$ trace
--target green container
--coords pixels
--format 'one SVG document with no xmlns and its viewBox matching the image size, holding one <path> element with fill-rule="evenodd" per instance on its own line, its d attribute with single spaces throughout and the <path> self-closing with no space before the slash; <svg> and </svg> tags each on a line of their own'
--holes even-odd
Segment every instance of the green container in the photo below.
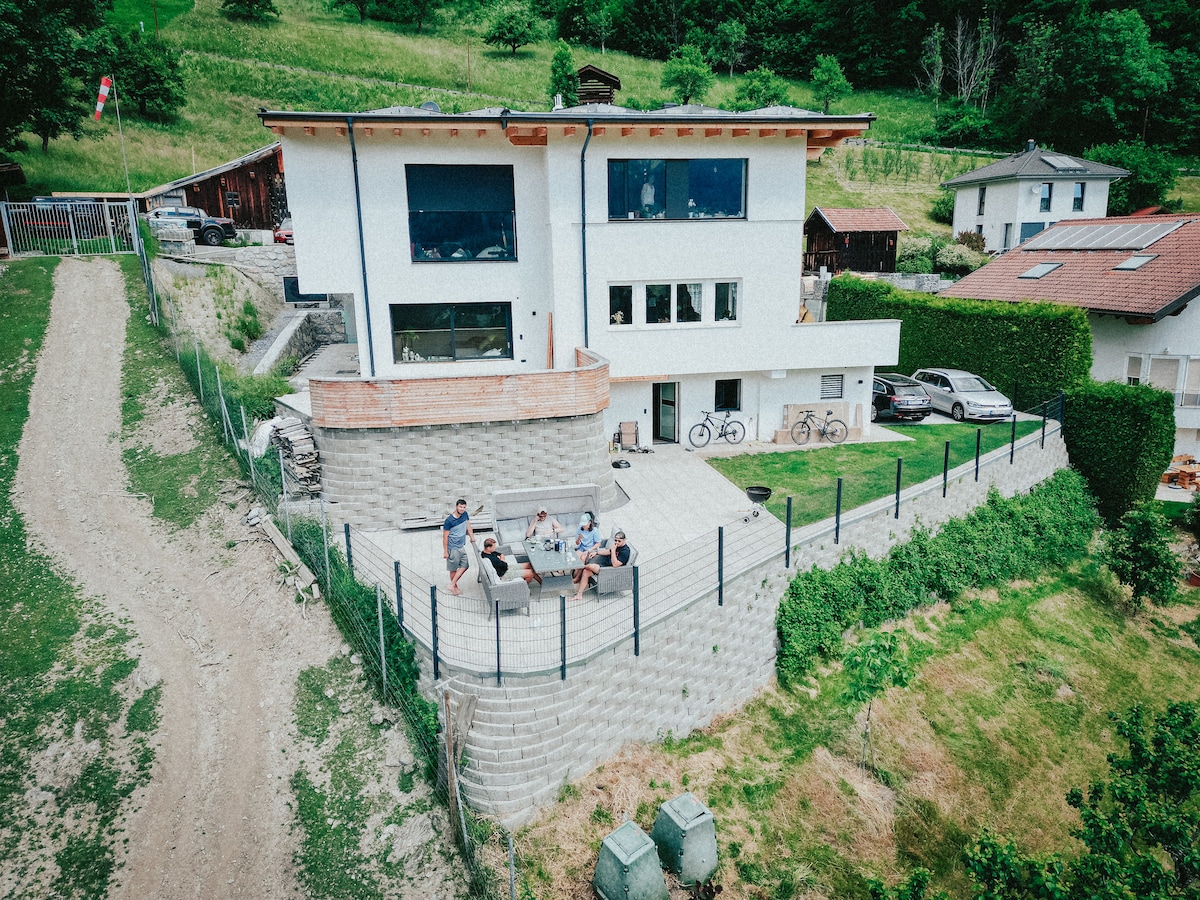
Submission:
<svg viewBox="0 0 1200 900">
<path fill-rule="evenodd" d="M 654 842 L 634 821 L 627 821 L 603 839 L 593 881 L 594 890 L 601 900 L 668 900 L 668 891 Z"/>
<path fill-rule="evenodd" d="M 708 882 L 717 869 L 717 850 L 714 819 L 711 812 L 689 791 L 661 804 L 652 832 L 652 838 L 657 847 L 659 856 L 664 867 L 677 875 L 683 885 Z"/>
</svg>

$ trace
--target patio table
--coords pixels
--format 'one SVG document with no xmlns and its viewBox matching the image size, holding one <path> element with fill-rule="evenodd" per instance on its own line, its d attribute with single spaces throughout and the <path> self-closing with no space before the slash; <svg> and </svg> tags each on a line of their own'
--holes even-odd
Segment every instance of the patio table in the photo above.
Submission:
<svg viewBox="0 0 1200 900">
<path fill-rule="evenodd" d="M 535 572 L 542 575 L 554 571 L 579 569 L 583 563 L 573 548 L 569 549 L 569 542 L 564 542 L 564 550 L 543 550 L 543 542 L 526 540 L 523 545 L 523 551 L 528 555 L 529 561 Z"/>
</svg>

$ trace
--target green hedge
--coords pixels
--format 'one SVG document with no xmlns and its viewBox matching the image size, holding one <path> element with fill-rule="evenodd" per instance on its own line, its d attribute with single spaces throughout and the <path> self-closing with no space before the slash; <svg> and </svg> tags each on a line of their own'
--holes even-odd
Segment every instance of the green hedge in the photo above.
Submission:
<svg viewBox="0 0 1200 900">
<path fill-rule="evenodd" d="M 832 280 L 827 299 L 827 320 L 896 318 L 902 320 L 898 371 L 908 374 L 928 365 L 962 368 L 983 376 L 1012 399 L 1017 409 L 1028 409 L 1064 390 L 1087 382 L 1092 361 L 1092 336 L 1084 310 L 1045 303 L 1015 303 L 938 298 L 927 294 L 899 290 L 887 283 L 844 276 Z"/>
<path fill-rule="evenodd" d="M 1175 427 L 1173 397 L 1169 392 L 1143 385 L 1133 386 L 1112 382 L 1087 382 L 1068 391 L 1065 404 L 1064 437 L 1072 465 L 1083 475 L 1097 499 L 1097 508 L 1106 523 L 1113 527 L 1125 512 L 1141 501 L 1152 499 L 1162 473 L 1170 463 L 1174 447 Z"/>
<path fill-rule="evenodd" d="M 965 518 L 948 521 L 936 535 L 919 528 L 908 542 L 896 545 L 883 560 L 873 560 L 853 550 L 829 571 L 815 567 L 794 577 L 778 609 L 776 625 L 780 643 L 776 668 L 782 684 L 790 685 L 811 671 L 818 658 L 838 655 L 844 630 L 860 621 L 870 628 L 938 599 L 951 599 L 967 588 L 994 585 L 1016 578 L 1028 577 L 1085 551 L 1099 522 L 1084 479 L 1073 470 L 1063 470 L 1028 494 L 1004 500 L 993 489 L 986 503 Z"/>
</svg>

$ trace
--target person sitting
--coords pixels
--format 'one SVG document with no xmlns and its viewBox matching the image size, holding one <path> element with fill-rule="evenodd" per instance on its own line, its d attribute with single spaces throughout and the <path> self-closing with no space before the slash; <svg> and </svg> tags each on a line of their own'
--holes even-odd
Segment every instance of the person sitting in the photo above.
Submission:
<svg viewBox="0 0 1200 900">
<path fill-rule="evenodd" d="M 590 513 L 584 513 L 581 517 L 575 540 L 575 547 L 581 557 L 599 544 L 599 532 L 594 519 Z"/>
<path fill-rule="evenodd" d="M 560 534 L 566 531 L 566 527 L 555 518 L 548 516 L 547 510 L 543 507 L 539 507 L 536 515 L 527 528 L 525 538 L 544 539 L 548 538 L 553 539 L 556 534 Z"/>
<path fill-rule="evenodd" d="M 535 581 L 541 585 L 543 579 L 534 571 L 529 563 L 523 563 L 516 565 L 511 565 L 505 558 L 503 553 L 499 551 L 496 539 L 491 536 L 484 540 L 482 557 L 490 561 L 500 582 L 514 580 L 518 577 L 522 578 L 528 583 Z"/>
<path fill-rule="evenodd" d="M 584 564 L 583 568 L 573 573 L 573 578 L 578 588 L 573 600 L 582 600 L 591 580 L 598 575 L 602 567 L 620 567 L 629 563 L 631 552 L 623 532 L 617 530 L 609 547 L 595 547 L 583 558 Z"/>
</svg>

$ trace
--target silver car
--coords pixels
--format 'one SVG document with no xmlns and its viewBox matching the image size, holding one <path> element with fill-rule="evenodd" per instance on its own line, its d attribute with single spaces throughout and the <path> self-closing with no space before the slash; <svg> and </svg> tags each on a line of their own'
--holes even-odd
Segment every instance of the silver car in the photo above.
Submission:
<svg viewBox="0 0 1200 900">
<path fill-rule="evenodd" d="M 971 420 L 993 421 L 1007 419 L 1013 415 L 1013 407 L 1011 401 L 980 376 L 960 369 L 931 368 L 918 370 L 912 377 L 921 383 L 930 397 L 935 410 L 948 414 L 956 421 Z"/>
</svg>

